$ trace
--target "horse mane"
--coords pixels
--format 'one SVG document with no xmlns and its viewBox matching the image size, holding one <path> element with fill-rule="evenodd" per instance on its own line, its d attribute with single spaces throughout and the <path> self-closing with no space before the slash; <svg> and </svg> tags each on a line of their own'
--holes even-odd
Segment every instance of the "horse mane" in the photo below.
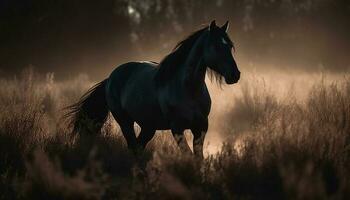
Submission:
<svg viewBox="0 0 350 200">
<path fill-rule="evenodd" d="M 208 25 L 194 32 L 178 43 L 177 44 L 174 48 L 171 53 L 164 57 L 162 61 L 160 62 L 158 66 L 159 66 L 158 71 L 155 78 L 156 85 L 160 85 L 171 79 L 175 73 L 177 68 L 185 62 L 193 46 L 197 40 L 202 34 L 202 33 L 208 29 Z"/>
<path fill-rule="evenodd" d="M 207 70 L 206 72 L 211 82 L 214 82 L 215 81 L 218 86 L 219 84 L 220 88 L 224 83 L 223 79 L 224 80 L 222 75 L 208 67 L 207 66 Z"/>
</svg>

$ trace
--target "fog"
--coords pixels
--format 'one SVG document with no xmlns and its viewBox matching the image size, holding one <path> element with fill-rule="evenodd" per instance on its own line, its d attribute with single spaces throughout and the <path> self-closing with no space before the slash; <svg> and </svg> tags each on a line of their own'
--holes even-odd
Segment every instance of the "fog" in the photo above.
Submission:
<svg viewBox="0 0 350 200">
<path fill-rule="evenodd" d="M 216 83 L 212 83 L 209 79 L 206 80 L 212 99 L 212 109 L 209 118 L 209 128 L 206 141 L 207 153 L 214 154 L 220 150 L 223 143 L 238 138 L 242 135 L 247 134 L 255 128 L 253 118 L 259 115 L 259 109 L 265 109 L 260 112 L 265 112 L 270 109 L 270 103 L 284 106 L 296 103 L 303 105 L 307 102 L 312 94 L 313 90 L 323 86 L 328 86 L 334 84 L 338 84 L 349 79 L 349 73 L 334 73 L 316 72 L 312 73 L 308 72 L 291 72 L 287 73 L 283 71 L 279 71 L 275 70 L 264 73 L 258 73 L 255 71 L 246 71 L 241 78 L 240 83 L 233 85 L 227 85 L 221 88 Z M 247 110 L 247 107 L 249 107 L 253 110 Z"/>
</svg>

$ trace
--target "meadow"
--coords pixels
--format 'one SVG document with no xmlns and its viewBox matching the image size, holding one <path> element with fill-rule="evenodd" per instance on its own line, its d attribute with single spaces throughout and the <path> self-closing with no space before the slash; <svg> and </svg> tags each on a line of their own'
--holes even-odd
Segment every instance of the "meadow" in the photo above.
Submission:
<svg viewBox="0 0 350 200">
<path fill-rule="evenodd" d="M 64 113 L 63 108 L 77 100 L 93 83 L 87 76 L 81 75 L 71 80 L 55 81 L 53 74 L 40 75 L 28 69 L 13 78 L 4 78 L 0 80 L 0 187 L 0 199 L 350 199 L 350 75 L 338 75 L 287 73 L 260 74 L 251 72 L 245 74 L 237 85 L 220 89 L 214 84 L 210 86 L 213 103 L 208 136 L 206 140 L 205 160 L 201 160 L 191 155 L 181 154 L 169 132 L 158 132 L 145 151 L 137 155 L 129 152 L 117 125 L 111 117 L 105 125 L 100 136 L 88 138 L 81 138 L 71 135 L 67 120 L 61 117 Z"/>
</svg>

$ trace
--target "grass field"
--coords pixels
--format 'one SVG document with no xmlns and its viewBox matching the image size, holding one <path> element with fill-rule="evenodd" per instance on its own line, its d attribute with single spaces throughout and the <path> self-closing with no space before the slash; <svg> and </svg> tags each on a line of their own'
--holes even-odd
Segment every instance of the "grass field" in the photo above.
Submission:
<svg viewBox="0 0 350 200">
<path fill-rule="evenodd" d="M 65 120 L 61 118 L 63 107 L 77 100 L 92 83 L 87 76 L 80 76 L 73 80 L 56 82 L 51 74 L 40 76 L 28 69 L 16 78 L 0 80 L 0 187 L 0 199 L 350 199 L 350 80 L 348 75 L 334 77 L 328 76 L 291 74 L 259 75 L 248 73 L 237 86 L 218 89 L 215 85 L 210 87 L 213 101 L 209 132 L 206 141 L 206 159 L 202 161 L 190 155 L 182 155 L 168 132 L 158 133 L 148 146 L 146 151 L 136 156 L 129 152 L 115 122 L 110 118 L 103 129 L 103 134 L 95 138 L 77 138 L 69 134 L 69 129 Z"/>
</svg>

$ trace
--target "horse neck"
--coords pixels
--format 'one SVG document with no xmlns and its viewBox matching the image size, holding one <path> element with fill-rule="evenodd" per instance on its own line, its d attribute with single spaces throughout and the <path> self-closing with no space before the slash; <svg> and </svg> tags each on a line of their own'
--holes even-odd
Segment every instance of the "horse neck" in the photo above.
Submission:
<svg viewBox="0 0 350 200">
<path fill-rule="evenodd" d="M 181 70 L 183 79 L 182 80 L 186 86 L 190 89 L 196 89 L 201 87 L 205 85 L 205 80 L 206 66 L 203 60 L 203 44 L 206 32 L 201 37 L 199 37 L 193 46 L 183 66 L 183 70 Z"/>
</svg>

